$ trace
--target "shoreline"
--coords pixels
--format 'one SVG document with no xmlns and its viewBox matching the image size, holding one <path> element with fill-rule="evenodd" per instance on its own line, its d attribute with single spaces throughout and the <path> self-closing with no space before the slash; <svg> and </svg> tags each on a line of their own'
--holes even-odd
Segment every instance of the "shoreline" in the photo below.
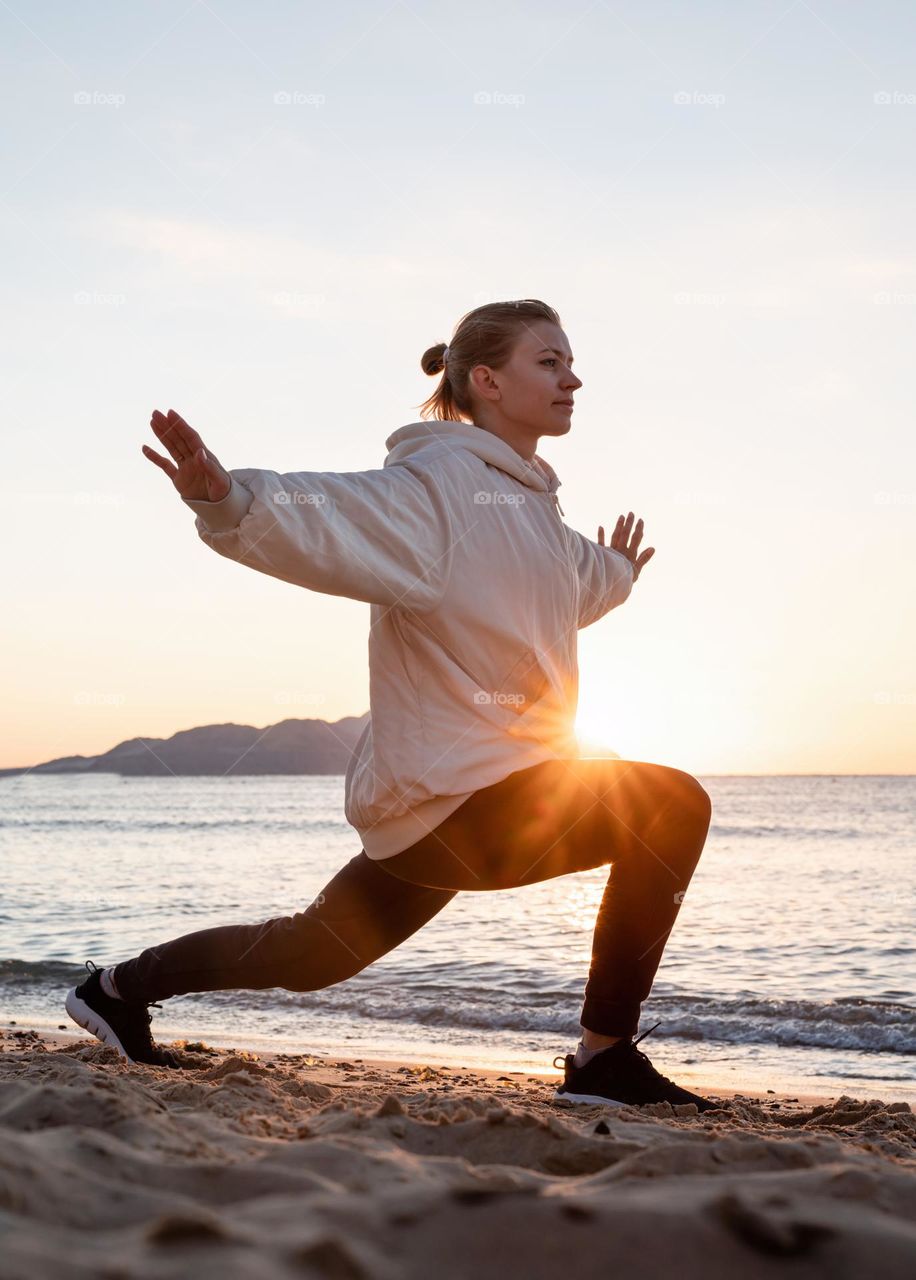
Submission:
<svg viewBox="0 0 916 1280">
<path fill-rule="evenodd" d="M 311 1076 L 323 1084 L 339 1083 L 344 1071 L 359 1068 L 387 1075 L 411 1073 L 431 1069 L 453 1077 L 473 1077 L 476 1082 L 494 1084 L 500 1080 L 534 1081 L 553 1087 L 562 1080 L 562 1071 L 555 1069 L 544 1071 L 490 1067 L 472 1062 L 466 1065 L 431 1060 L 423 1055 L 388 1056 L 383 1054 L 368 1056 L 343 1053 L 327 1054 L 319 1050 L 266 1049 L 240 1039 L 230 1044 L 209 1040 L 193 1041 L 157 1037 L 157 1042 L 168 1048 L 182 1048 L 190 1043 L 205 1045 L 208 1053 L 248 1057 L 253 1061 L 274 1065 L 300 1061 L 309 1064 Z M 821 1091 L 763 1088 L 738 1090 L 720 1081 L 703 1084 L 693 1078 L 696 1074 L 683 1069 L 677 1076 L 678 1082 L 703 1095 L 730 1100 L 739 1099 L 786 1104 L 798 1104 L 799 1108 L 831 1104 L 841 1095 L 835 1091 Z M 40 1027 L 8 1026 L 0 1030 L 0 1049 L 20 1045 L 43 1043 L 52 1052 L 79 1051 L 96 1045 L 105 1052 L 105 1047 L 75 1024 L 73 1030 L 49 1032 Z M 887 1097 L 890 1103 L 910 1100 Z"/>
<path fill-rule="evenodd" d="M 797 1098 L 811 1105 L 828 1102 L 849 1094 L 864 1099 L 906 1103 L 916 1110 L 916 1081 L 883 1081 L 871 1077 L 843 1079 L 832 1075 L 821 1085 L 786 1073 L 776 1076 L 759 1069 L 751 1073 L 744 1064 L 711 1069 L 709 1064 L 701 1065 L 672 1061 L 668 1042 L 653 1043 L 651 1037 L 645 1046 L 656 1067 L 687 1088 L 704 1096 L 708 1092 L 716 1097 L 775 1098 Z M 306 1047 L 278 1037 L 269 1038 L 250 1033 L 236 1036 L 225 1033 L 217 1036 L 205 1035 L 207 1046 L 227 1052 L 245 1051 L 266 1060 L 302 1056 L 329 1063 L 344 1058 L 383 1069 L 423 1065 L 495 1078 L 500 1075 L 532 1077 L 556 1083 L 562 1078 L 562 1071 L 543 1067 L 543 1058 L 537 1066 L 509 1064 L 475 1059 L 473 1051 L 464 1054 L 448 1049 L 426 1053 L 421 1048 L 386 1051 L 337 1042 L 333 1046 L 312 1042 Z M 63 1027 L 41 1019 L 8 1020 L 0 1030 L 10 1035 L 22 1029 L 40 1035 L 47 1043 L 62 1047 L 88 1037 L 86 1032 L 75 1025 Z M 168 1046 L 187 1042 L 187 1037 L 173 1036 L 158 1025 L 153 1028 L 156 1042 Z M 571 1040 L 565 1051 L 575 1048 Z M 745 1077 L 744 1084 L 734 1077 Z"/>
</svg>

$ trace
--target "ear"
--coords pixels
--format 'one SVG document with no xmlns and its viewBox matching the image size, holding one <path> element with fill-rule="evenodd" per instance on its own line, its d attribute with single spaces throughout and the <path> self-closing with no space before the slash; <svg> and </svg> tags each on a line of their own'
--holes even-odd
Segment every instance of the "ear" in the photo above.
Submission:
<svg viewBox="0 0 916 1280">
<path fill-rule="evenodd" d="M 469 382 L 477 393 L 489 400 L 495 400 L 499 398 L 499 387 L 493 371 L 489 366 L 481 364 L 472 367 L 469 373 Z"/>
</svg>

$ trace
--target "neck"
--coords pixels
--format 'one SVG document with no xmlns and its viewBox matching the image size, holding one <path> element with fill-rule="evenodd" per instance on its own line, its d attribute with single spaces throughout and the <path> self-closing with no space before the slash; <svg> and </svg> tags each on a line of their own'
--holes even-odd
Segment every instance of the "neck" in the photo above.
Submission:
<svg viewBox="0 0 916 1280">
<path fill-rule="evenodd" d="M 539 437 L 537 431 L 512 423 L 502 422 L 484 421 L 478 416 L 475 420 L 475 425 L 499 437 L 509 445 L 525 460 L 531 464 L 534 460 Z"/>
</svg>

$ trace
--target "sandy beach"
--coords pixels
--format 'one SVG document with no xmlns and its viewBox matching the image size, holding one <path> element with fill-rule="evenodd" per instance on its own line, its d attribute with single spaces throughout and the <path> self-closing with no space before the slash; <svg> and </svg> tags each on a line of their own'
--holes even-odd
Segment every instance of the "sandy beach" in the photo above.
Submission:
<svg viewBox="0 0 916 1280">
<path fill-rule="evenodd" d="M 184 1070 L 128 1065 L 95 1040 L 10 1027 L 0 1032 L 1 1274 L 5 1278 L 215 1276 L 425 1277 L 600 1276 L 635 1266 L 642 1274 L 715 1277 L 792 1275 L 911 1277 L 916 1271 L 916 1116 L 908 1102 L 794 1095 L 699 1092 L 722 1101 L 721 1109 L 700 1115 L 693 1107 L 559 1108 L 550 1101 L 560 1073 L 538 1075 L 216 1048 L 201 1042 L 172 1041 Z"/>
</svg>

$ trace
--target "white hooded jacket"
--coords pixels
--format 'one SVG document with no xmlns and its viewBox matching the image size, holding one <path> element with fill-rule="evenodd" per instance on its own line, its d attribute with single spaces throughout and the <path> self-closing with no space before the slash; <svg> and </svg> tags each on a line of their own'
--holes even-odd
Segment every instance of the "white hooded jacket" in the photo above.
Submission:
<svg viewBox="0 0 916 1280">
<path fill-rule="evenodd" d="M 629 598 L 634 572 L 629 558 L 578 533 L 563 522 L 556 492 L 562 482 L 539 454 L 530 463 L 500 437 L 471 423 L 433 420 L 405 425 L 389 436 L 384 467 L 360 472 L 293 472 L 241 468 L 231 471 L 231 492 L 220 502 L 188 500 L 200 538 L 217 553 L 297 586 L 370 603 L 369 661 L 370 719 L 349 762 L 345 783 L 345 816 L 360 836 L 368 856 L 379 860 L 404 850 L 438 825 L 474 792 L 541 761 L 578 755 L 574 727 L 578 695 L 577 632 Z"/>
</svg>

